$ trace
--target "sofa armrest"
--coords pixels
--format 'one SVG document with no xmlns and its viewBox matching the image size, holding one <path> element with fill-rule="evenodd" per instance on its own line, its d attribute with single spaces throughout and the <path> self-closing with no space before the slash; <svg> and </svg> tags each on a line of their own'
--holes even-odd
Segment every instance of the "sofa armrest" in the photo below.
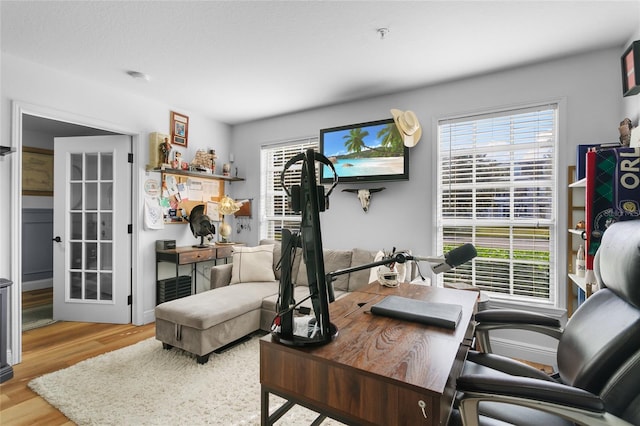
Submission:
<svg viewBox="0 0 640 426">
<path fill-rule="evenodd" d="M 231 280 L 232 273 L 232 269 L 233 263 L 226 264 L 216 265 L 211 268 L 210 275 L 210 289 L 213 289 L 221 287 L 228 286 Z"/>
</svg>

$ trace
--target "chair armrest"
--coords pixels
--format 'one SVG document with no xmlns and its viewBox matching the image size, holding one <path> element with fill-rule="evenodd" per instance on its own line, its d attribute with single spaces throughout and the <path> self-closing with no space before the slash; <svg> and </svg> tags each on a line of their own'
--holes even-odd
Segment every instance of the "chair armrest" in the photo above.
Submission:
<svg viewBox="0 0 640 426">
<path fill-rule="evenodd" d="M 466 393 L 463 398 L 473 395 L 497 395 L 520 398 L 556 404 L 596 413 L 605 413 L 605 407 L 600 397 L 584 390 L 559 383 L 524 377 L 508 377 L 504 376 L 496 377 L 484 375 L 465 375 L 457 378 L 457 390 Z"/>
<path fill-rule="evenodd" d="M 464 394 L 459 401 L 459 410 L 464 426 L 475 426 L 484 423 L 485 418 L 480 411 L 479 402 L 488 402 L 501 403 L 526 407 L 552 414 L 581 425 L 598 426 L 632 426 L 630 423 L 606 411 L 603 401 L 599 397 L 581 389 L 557 383 L 549 382 L 526 378 L 492 377 L 468 375 L 457 378 L 457 390 Z M 536 420 L 530 418 L 529 422 Z"/>
<path fill-rule="evenodd" d="M 217 265 L 213 266 L 210 271 L 210 289 L 213 289 L 226 286 L 230 284 L 232 273 L 232 263 L 225 264 Z"/>
<path fill-rule="evenodd" d="M 486 372 L 484 367 L 513 376 L 523 377 L 555 382 L 551 376 L 544 372 L 521 362 L 505 356 L 495 354 L 473 351 L 469 351 L 467 355 L 467 360 L 464 366 L 463 374 L 468 375 L 482 374 Z"/>
<path fill-rule="evenodd" d="M 479 347 L 485 352 L 492 352 L 489 336 L 489 331 L 503 329 L 514 329 L 531 331 L 549 336 L 557 340 L 562 336 L 563 329 L 559 320 L 542 314 L 524 311 L 505 309 L 494 309 L 478 312 L 475 316 L 476 324 L 476 336 Z"/>
<path fill-rule="evenodd" d="M 546 315 L 525 311 L 506 309 L 491 309 L 478 312 L 475 316 L 476 321 L 483 323 L 524 324 L 532 324 L 550 327 L 560 328 L 561 324 L 559 320 Z"/>
</svg>

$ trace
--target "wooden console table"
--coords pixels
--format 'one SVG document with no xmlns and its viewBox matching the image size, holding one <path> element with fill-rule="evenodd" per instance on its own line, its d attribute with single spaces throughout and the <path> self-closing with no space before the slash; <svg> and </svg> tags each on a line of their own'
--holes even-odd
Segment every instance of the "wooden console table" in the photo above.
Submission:
<svg viewBox="0 0 640 426">
<path fill-rule="evenodd" d="M 477 293 L 405 283 L 396 288 L 389 288 L 373 283 L 330 304 L 331 322 L 337 326 L 339 334 L 332 342 L 323 346 L 310 348 L 291 347 L 275 342 L 269 334 L 260 340 L 261 425 L 272 425 L 294 405 L 299 404 L 321 414 L 319 418 L 330 417 L 347 424 L 370 425 L 447 425 L 455 393 L 455 380 L 459 375 L 473 338 L 474 324 L 472 319 Z M 373 315 L 369 311 L 371 306 L 388 295 L 396 295 L 433 302 L 458 304 L 462 306 L 462 317 L 456 329 L 452 330 Z M 269 394 L 277 395 L 289 401 L 269 416 Z"/>
<path fill-rule="evenodd" d="M 157 289 L 158 295 L 160 283 L 158 275 L 158 267 L 160 262 L 167 262 L 175 264 L 175 286 L 179 285 L 179 267 L 182 265 L 191 265 L 191 277 L 190 294 L 194 294 L 196 290 L 196 267 L 197 263 L 209 261 L 216 261 L 229 258 L 232 254 L 232 245 L 213 245 L 205 248 L 199 248 L 191 246 L 183 246 L 170 249 L 156 250 L 156 277 Z M 157 296 L 157 303 L 170 300 L 159 300 Z"/>
</svg>

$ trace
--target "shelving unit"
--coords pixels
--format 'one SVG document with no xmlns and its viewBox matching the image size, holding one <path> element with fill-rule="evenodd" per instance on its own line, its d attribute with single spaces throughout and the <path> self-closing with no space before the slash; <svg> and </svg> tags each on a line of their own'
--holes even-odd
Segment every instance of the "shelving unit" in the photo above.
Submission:
<svg viewBox="0 0 640 426">
<path fill-rule="evenodd" d="M 583 300 L 591 295 L 591 291 L 586 284 L 586 277 L 580 277 L 575 274 L 575 264 L 578 248 L 581 244 L 585 245 L 586 241 L 583 238 L 583 233 L 586 229 L 577 229 L 576 224 L 580 221 L 584 221 L 586 217 L 585 210 L 586 192 L 586 179 L 576 180 L 576 166 L 568 166 L 568 172 L 567 179 L 570 183 L 568 187 L 567 204 L 567 222 L 569 227 L 568 231 L 569 235 L 567 239 L 567 269 L 568 273 L 567 292 L 567 313 L 569 318 Z"/>
</svg>

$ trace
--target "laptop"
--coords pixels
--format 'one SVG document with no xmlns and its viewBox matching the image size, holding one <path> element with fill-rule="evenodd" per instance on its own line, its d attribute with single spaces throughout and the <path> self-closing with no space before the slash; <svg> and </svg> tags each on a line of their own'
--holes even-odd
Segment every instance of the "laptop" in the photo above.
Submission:
<svg viewBox="0 0 640 426">
<path fill-rule="evenodd" d="M 430 302 L 397 296 L 388 296 L 371 307 L 371 313 L 377 315 L 389 317 L 430 325 L 442 327 L 449 329 L 455 329 L 461 317 L 462 311 L 462 306 L 454 304 Z"/>
</svg>

